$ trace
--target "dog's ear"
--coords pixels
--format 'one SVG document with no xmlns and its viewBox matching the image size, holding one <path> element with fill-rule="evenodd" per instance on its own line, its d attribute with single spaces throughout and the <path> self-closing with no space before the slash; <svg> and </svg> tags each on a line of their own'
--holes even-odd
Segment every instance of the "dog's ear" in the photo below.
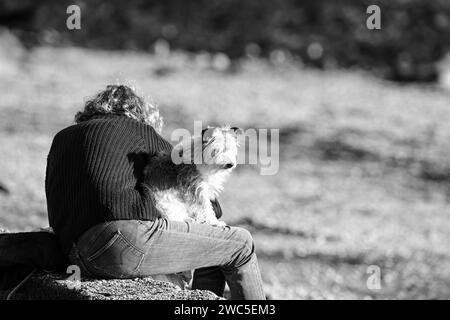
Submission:
<svg viewBox="0 0 450 320">
<path fill-rule="evenodd" d="M 238 127 L 231 127 L 230 130 L 234 132 L 237 136 L 243 134 L 243 129 L 242 129 Z"/>
<path fill-rule="evenodd" d="M 202 141 L 205 142 L 206 142 L 211 138 L 214 128 L 208 126 L 208 127 L 202 130 Z"/>
</svg>

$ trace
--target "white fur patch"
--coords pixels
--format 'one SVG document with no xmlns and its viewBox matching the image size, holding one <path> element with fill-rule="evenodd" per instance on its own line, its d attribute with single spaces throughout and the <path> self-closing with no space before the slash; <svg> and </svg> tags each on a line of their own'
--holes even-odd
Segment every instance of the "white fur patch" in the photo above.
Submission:
<svg viewBox="0 0 450 320">
<path fill-rule="evenodd" d="M 171 189 L 160 191 L 155 192 L 154 195 L 156 202 L 156 206 L 159 211 L 166 216 L 169 220 L 178 221 L 185 221 L 189 215 L 188 211 L 188 207 L 185 202 L 183 202 L 181 197 L 179 191 L 172 187 Z"/>
<path fill-rule="evenodd" d="M 212 166 L 208 165 L 199 165 L 197 167 L 204 181 L 203 189 L 206 194 L 208 199 L 212 200 L 217 198 L 219 194 L 223 190 L 224 184 L 226 180 L 231 173 L 231 169 L 225 170 L 218 170 Z"/>
</svg>

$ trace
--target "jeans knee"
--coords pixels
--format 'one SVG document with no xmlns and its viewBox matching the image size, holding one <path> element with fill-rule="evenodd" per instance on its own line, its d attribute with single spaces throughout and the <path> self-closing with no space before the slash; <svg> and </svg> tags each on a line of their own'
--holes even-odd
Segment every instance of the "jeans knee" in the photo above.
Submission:
<svg viewBox="0 0 450 320">
<path fill-rule="evenodd" d="M 254 243 L 253 238 L 251 234 L 248 230 L 239 227 L 235 227 L 234 234 L 234 240 L 242 244 L 238 249 L 236 263 L 238 265 L 242 265 L 249 261 L 254 251 Z"/>
<path fill-rule="evenodd" d="M 236 235 L 240 242 L 244 243 L 246 249 L 252 252 L 253 251 L 254 243 L 253 238 L 250 232 L 246 229 L 238 227 L 236 227 L 236 232 L 235 230 Z"/>
</svg>

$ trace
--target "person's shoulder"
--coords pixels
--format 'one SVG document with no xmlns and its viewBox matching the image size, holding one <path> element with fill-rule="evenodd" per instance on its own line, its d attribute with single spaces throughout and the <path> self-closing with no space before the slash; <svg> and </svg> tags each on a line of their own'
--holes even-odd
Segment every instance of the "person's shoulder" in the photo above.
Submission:
<svg viewBox="0 0 450 320">
<path fill-rule="evenodd" d="M 53 139 L 53 143 L 70 140 L 87 136 L 95 133 L 93 132 L 102 131 L 102 128 L 111 127 L 115 127 L 117 121 L 115 118 L 104 116 L 99 116 L 88 120 L 81 122 L 73 124 L 57 132 Z"/>
<path fill-rule="evenodd" d="M 171 151 L 173 147 L 171 143 L 167 140 L 159 133 L 156 130 L 156 129 L 149 125 L 146 125 L 149 138 L 148 140 L 156 145 L 152 146 L 155 147 L 158 151 L 169 152 Z"/>
<path fill-rule="evenodd" d="M 118 115 L 112 114 L 102 115 L 96 116 L 88 120 L 74 124 L 63 129 L 56 134 L 59 135 L 69 135 L 76 132 L 88 132 L 96 129 L 100 129 L 104 127 L 123 127 L 134 128 L 138 126 L 138 122 L 135 120 L 125 116 Z"/>
<path fill-rule="evenodd" d="M 58 155 L 58 157 L 66 151 L 62 151 L 76 148 L 79 144 L 81 135 L 79 133 L 80 126 L 77 124 L 73 124 L 57 132 L 53 138 L 51 146 L 48 157 L 49 159 L 53 158 Z"/>
<path fill-rule="evenodd" d="M 76 131 L 80 129 L 80 128 L 79 124 L 73 124 L 63 129 L 56 133 L 53 140 L 55 141 L 67 138 L 67 137 L 72 136 Z"/>
</svg>

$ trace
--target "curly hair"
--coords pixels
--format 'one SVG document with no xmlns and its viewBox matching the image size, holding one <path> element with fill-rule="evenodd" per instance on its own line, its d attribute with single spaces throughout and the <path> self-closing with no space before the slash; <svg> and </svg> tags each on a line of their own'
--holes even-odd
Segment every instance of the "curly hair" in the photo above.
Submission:
<svg viewBox="0 0 450 320">
<path fill-rule="evenodd" d="M 79 112 L 75 115 L 75 122 L 78 123 L 89 120 L 99 115 L 112 114 L 124 115 L 152 126 L 157 132 L 161 132 L 163 124 L 163 119 L 159 112 L 158 107 L 146 102 L 133 91 L 130 87 L 122 85 L 108 85 L 105 90 L 100 92 L 92 98 L 86 101 L 84 110 Z"/>
</svg>

